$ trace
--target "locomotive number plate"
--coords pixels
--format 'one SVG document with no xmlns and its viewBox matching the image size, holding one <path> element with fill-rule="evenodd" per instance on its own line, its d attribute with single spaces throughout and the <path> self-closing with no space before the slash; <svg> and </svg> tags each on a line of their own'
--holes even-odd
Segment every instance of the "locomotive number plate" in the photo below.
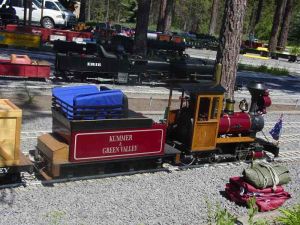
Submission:
<svg viewBox="0 0 300 225">
<path fill-rule="evenodd" d="M 118 76 L 118 83 L 120 83 L 124 84 L 128 83 L 128 73 L 120 73 L 119 71 Z"/>
</svg>

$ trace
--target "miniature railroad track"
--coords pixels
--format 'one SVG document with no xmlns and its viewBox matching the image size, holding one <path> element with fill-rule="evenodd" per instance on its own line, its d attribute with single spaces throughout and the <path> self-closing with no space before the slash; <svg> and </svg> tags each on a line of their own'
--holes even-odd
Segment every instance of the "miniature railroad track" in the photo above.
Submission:
<svg viewBox="0 0 300 225">
<path fill-rule="evenodd" d="M 22 173 L 22 182 L 11 184 L 4 185 L 0 186 L 0 189 L 11 188 L 23 189 L 26 188 L 35 188 L 39 186 L 67 186 L 71 182 L 85 182 L 90 183 L 95 182 L 99 179 L 116 177 L 123 176 L 129 176 L 134 175 L 147 176 L 152 173 L 161 172 L 165 172 L 170 173 L 176 171 L 199 168 L 229 168 L 238 167 L 243 165 L 246 166 L 250 162 L 240 161 L 234 162 L 223 162 L 214 164 L 206 163 L 196 165 L 184 166 L 173 166 L 168 164 L 164 164 L 162 168 L 146 170 L 131 171 L 97 175 L 74 177 L 60 178 L 47 181 L 43 180 L 39 180 L 34 174 Z M 279 158 L 270 158 L 266 160 L 276 164 L 281 163 L 289 163 L 293 162 L 300 161 L 300 151 L 289 151 L 285 152 L 281 152 Z"/>
</svg>

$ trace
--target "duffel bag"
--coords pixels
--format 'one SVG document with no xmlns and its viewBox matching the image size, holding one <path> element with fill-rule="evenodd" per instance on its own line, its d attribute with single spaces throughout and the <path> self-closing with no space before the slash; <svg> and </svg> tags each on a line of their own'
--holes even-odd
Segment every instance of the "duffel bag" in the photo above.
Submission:
<svg viewBox="0 0 300 225">
<path fill-rule="evenodd" d="M 276 188 L 276 185 L 281 185 L 286 184 L 291 180 L 290 178 L 288 169 L 286 167 L 278 165 L 273 166 L 267 163 L 254 163 L 251 168 L 245 169 L 243 172 L 244 179 L 255 187 L 261 189 L 265 188 L 270 187 Z"/>
</svg>

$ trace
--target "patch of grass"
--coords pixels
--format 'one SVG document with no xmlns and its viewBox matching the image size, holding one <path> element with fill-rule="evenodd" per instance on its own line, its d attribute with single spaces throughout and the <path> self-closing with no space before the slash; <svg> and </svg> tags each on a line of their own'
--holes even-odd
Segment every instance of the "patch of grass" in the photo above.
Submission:
<svg viewBox="0 0 300 225">
<path fill-rule="evenodd" d="M 50 220 L 50 224 L 53 225 L 60 225 L 62 220 L 65 215 L 65 212 L 59 211 L 55 210 L 57 211 L 53 211 L 47 214 L 46 217 Z"/>
<path fill-rule="evenodd" d="M 289 75 L 289 71 L 286 69 L 280 68 L 268 67 L 264 65 L 256 66 L 243 64 L 239 64 L 238 69 L 240 71 L 244 70 L 257 72 L 266 73 L 278 76 L 285 76 Z"/>
<path fill-rule="evenodd" d="M 257 220 L 254 220 L 254 216 L 258 213 L 258 208 L 256 204 L 256 198 L 254 197 L 252 198 L 247 202 L 248 206 L 248 224 L 251 225 L 269 225 L 269 223 L 265 220 L 261 219 Z"/>
<path fill-rule="evenodd" d="M 237 220 L 237 218 L 231 214 L 225 209 L 224 209 L 219 206 L 218 205 L 217 210 L 215 215 L 215 219 L 216 225 L 235 225 Z"/>
<path fill-rule="evenodd" d="M 296 225 L 300 224 L 300 204 L 297 205 L 291 208 L 285 209 L 280 209 L 280 211 L 282 215 L 277 218 L 276 221 L 277 221 L 281 224 L 286 225 Z"/>
<path fill-rule="evenodd" d="M 296 56 L 300 55 L 300 47 L 296 46 L 292 46 L 294 47 L 289 48 L 289 53 L 294 55 L 298 55 Z"/>
</svg>

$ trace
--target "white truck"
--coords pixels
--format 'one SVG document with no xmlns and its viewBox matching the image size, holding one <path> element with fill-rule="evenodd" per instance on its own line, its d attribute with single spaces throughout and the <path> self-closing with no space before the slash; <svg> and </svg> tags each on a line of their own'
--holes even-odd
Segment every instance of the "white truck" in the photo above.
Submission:
<svg viewBox="0 0 300 225">
<path fill-rule="evenodd" d="M 71 27 L 77 23 L 76 18 L 74 14 L 70 11 L 65 8 L 58 0 L 44 0 L 44 8 L 42 11 L 42 0 L 32 0 L 32 24 L 41 25 L 46 28 L 63 27 Z M 0 0 L 0 8 L 4 4 L 10 5 L 10 1 L 13 7 L 16 11 L 16 15 L 21 23 L 24 18 L 24 0 Z M 29 16 L 29 9 L 27 9 L 27 20 Z"/>
</svg>

